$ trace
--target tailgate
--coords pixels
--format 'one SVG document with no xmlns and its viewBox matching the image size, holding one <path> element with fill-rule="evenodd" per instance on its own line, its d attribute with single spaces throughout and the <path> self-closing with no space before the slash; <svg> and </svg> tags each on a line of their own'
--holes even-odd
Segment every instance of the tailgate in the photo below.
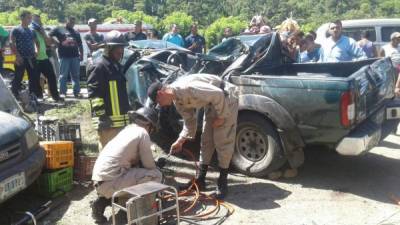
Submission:
<svg viewBox="0 0 400 225">
<path fill-rule="evenodd" d="M 396 76 L 395 74 L 395 70 L 390 59 L 389 58 L 385 58 L 377 61 L 370 65 L 364 67 L 359 70 L 349 78 L 353 78 L 354 84 L 355 94 L 356 100 L 355 98 L 356 119 L 357 123 L 362 122 L 366 118 L 367 118 L 383 106 L 388 99 L 392 99 L 394 96 L 395 80 Z"/>
</svg>

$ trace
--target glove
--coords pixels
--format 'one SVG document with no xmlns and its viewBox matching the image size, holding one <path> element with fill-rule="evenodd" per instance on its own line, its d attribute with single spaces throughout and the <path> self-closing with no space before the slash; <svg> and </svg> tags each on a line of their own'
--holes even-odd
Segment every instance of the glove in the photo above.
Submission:
<svg viewBox="0 0 400 225">
<path fill-rule="evenodd" d="M 158 168 L 161 169 L 165 167 L 167 161 L 166 158 L 162 157 L 160 157 L 155 163 Z"/>
</svg>

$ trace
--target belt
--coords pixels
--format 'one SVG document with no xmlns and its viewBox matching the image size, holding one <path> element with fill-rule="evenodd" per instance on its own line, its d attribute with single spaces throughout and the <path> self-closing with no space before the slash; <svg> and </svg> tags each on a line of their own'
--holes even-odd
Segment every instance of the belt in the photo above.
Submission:
<svg viewBox="0 0 400 225">
<path fill-rule="evenodd" d="M 224 91 L 225 87 L 225 81 L 222 80 L 219 87 Z"/>
<path fill-rule="evenodd" d="M 225 81 L 222 80 L 219 87 L 220 87 L 220 88 L 223 92 L 226 98 L 229 94 L 228 91 L 225 90 Z"/>
</svg>

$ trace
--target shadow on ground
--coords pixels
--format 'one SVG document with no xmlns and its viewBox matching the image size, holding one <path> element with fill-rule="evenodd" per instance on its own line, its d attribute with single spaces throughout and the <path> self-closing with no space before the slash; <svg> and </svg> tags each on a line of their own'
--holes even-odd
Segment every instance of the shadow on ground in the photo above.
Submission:
<svg viewBox="0 0 400 225">
<path fill-rule="evenodd" d="M 256 210 L 273 209 L 278 208 L 281 206 L 274 201 L 285 199 L 292 193 L 290 192 L 270 183 L 237 183 L 229 186 L 229 195 L 225 200 L 230 203 L 234 204 L 241 208 L 246 209 Z M 252 193 L 266 193 L 263 195 L 255 195 Z"/>
<path fill-rule="evenodd" d="M 363 156 L 353 157 L 347 157 L 339 155 L 335 152 L 316 149 L 306 149 L 306 160 L 303 166 L 299 171 L 298 177 L 290 179 L 283 179 L 279 181 L 290 183 L 299 184 L 306 188 L 316 188 L 336 191 L 338 193 L 348 193 L 385 203 L 393 203 L 389 196 L 393 194 L 399 196 L 400 194 L 400 160 L 387 157 L 379 154 L 369 153 Z"/>
<path fill-rule="evenodd" d="M 80 185 L 74 185 L 73 190 L 65 195 L 52 199 L 47 198 L 37 195 L 34 189 L 30 187 L 7 201 L 0 206 L 0 224 L 14 224 L 25 216 L 24 212 L 28 211 L 32 213 L 40 208 L 45 204 L 50 201 L 50 211 L 51 213 L 38 220 L 40 222 L 37 224 L 54 224 L 61 219 L 70 206 L 70 202 L 74 200 L 79 200 L 85 197 L 91 190 L 90 188 L 86 188 Z"/>
<path fill-rule="evenodd" d="M 281 182 L 300 184 L 307 188 L 314 188 L 334 191 L 338 196 L 342 193 L 348 193 L 385 203 L 393 203 L 390 197 L 391 195 L 400 196 L 400 159 L 390 158 L 380 154 L 372 153 L 368 153 L 362 156 L 348 157 L 337 154 L 337 152 L 321 148 L 309 148 L 305 150 L 306 158 L 304 165 L 299 170 L 299 174 L 296 178 L 278 180 Z M 168 151 L 169 145 L 174 141 L 169 136 L 161 136 L 161 139 L 154 139 L 163 143 L 162 147 L 164 151 Z M 400 144 L 386 140 L 379 145 L 383 147 L 394 149 L 400 149 Z M 199 141 L 198 143 L 199 135 L 197 135 L 196 141 L 190 142 L 187 148 L 193 149 L 198 157 Z M 187 162 L 191 164 L 179 162 L 175 166 L 192 168 L 193 162 Z M 258 192 L 252 188 L 256 184 L 245 184 L 250 186 L 245 191 Z M 244 198 L 251 198 L 251 193 Z M 180 158 L 188 159 L 188 157 L 182 156 Z M 257 199 L 252 200 L 257 201 Z"/>
</svg>

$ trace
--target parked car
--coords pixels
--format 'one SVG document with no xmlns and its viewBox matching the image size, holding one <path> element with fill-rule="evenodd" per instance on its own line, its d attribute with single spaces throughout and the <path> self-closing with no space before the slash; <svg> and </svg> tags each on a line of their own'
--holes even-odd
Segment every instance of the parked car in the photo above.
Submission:
<svg viewBox="0 0 400 225">
<path fill-rule="evenodd" d="M 232 38 L 211 49 L 208 54 L 186 58 L 195 61 L 186 65 L 185 54 L 181 52 L 177 53 L 182 58 L 179 65 L 174 65 L 158 56 L 172 54 L 162 50 L 143 56 L 127 66 L 126 74 L 129 93 L 133 107 L 152 104 L 146 95 L 147 88 L 155 79 L 169 84 L 181 76 L 189 76 L 194 73 L 213 73 L 238 86 L 239 90 L 239 111 L 236 142 L 232 165 L 244 174 L 261 177 L 281 167 L 287 162 L 294 167 L 300 166 L 304 161 L 303 148 L 316 145 L 335 149 L 341 155 L 361 155 L 376 145 L 392 131 L 396 128 L 400 120 L 400 116 L 393 112 L 400 109 L 400 103 L 394 100 L 395 71 L 389 58 L 337 63 L 288 63 L 287 56 L 283 54 L 281 43 L 277 33 L 262 35 L 245 35 Z M 182 125 L 180 118 L 173 107 L 160 109 L 160 128 L 170 134 L 179 132 Z M 183 69 L 191 64 L 190 68 Z"/>
<path fill-rule="evenodd" d="M 35 181 L 40 174 L 45 161 L 45 154 L 43 149 L 39 145 L 39 140 L 32 124 L 28 120 L 23 118 L 21 109 L 13 96 L 6 86 L 1 76 L 0 77 L 0 162 L 0 203 L 2 203 L 16 194 L 23 190 Z"/>
<path fill-rule="evenodd" d="M 343 29 L 343 34 L 353 38 L 357 41 L 361 39 L 361 31 L 370 31 L 370 39 L 377 47 L 379 51 L 380 47 L 390 42 L 390 35 L 394 32 L 400 32 L 400 18 L 395 18 L 393 19 L 368 19 L 350 20 L 346 20 L 342 21 Z M 329 23 L 322 24 L 317 30 L 317 38 L 316 42 L 321 44 L 326 37 L 326 34 L 328 30 Z"/>
</svg>

